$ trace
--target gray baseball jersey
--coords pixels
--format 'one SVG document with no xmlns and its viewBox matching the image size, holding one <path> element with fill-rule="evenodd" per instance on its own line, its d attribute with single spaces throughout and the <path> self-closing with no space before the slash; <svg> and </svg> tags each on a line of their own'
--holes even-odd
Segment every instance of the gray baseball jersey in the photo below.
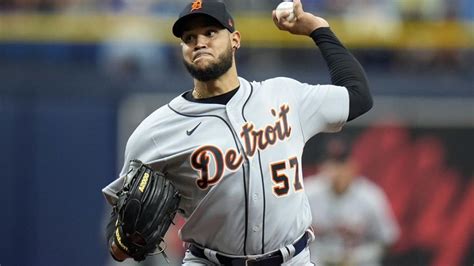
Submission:
<svg viewBox="0 0 474 266">
<path fill-rule="evenodd" d="M 311 224 L 311 213 L 307 198 L 303 190 L 301 158 L 305 142 L 317 133 L 339 131 L 347 119 L 349 110 L 349 97 L 346 88 L 330 85 L 309 85 L 287 78 L 275 78 L 260 82 L 251 82 L 239 77 L 240 88 L 226 105 L 190 102 L 180 95 L 147 117 L 137 128 L 128 140 L 125 153 L 125 163 L 118 179 L 102 190 L 112 204 L 115 199 L 115 194 L 121 187 L 130 159 L 138 159 L 166 173 L 183 195 L 181 205 L 186 222 L 179 234 L 182 240 L 225 253 L 235 255 L 256 255 L 276 250 L 292 243 L 300 237 Z"/>
<path fill-rule="evenodd" d="M 385 245 L 393 244 L 397 240 L 399 233 L 399 229 L 384 192 L 375 184 L 366 178 L 360 177 L 356 178 L 345 193 L 338 196 L 333 192 L 332 183 L 328 177 L 320 176 L 306 178 L 306 191 L 311 206 L 313 218 L 313 226 L 316 232 L 316 240 L 310 246 L 312 259 L 317 261 L 338 264 L 344 260 L 349 261 L 349 265 L 372 266 L 380 265 L 381 256 Z"/>
</svg>

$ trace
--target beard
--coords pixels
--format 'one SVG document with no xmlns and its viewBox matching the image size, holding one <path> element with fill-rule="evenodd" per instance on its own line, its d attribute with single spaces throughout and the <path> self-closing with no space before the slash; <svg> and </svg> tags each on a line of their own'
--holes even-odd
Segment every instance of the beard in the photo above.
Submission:
<svg viewBox="0 0 474 266">
<path fill-rule="evenodd" d="M 208 66 L 204 68 L 199 68 L 196 66 L 183 60 L 183 62 L 187 70 L 191 75 L 191 76 L 200 81 L 205 82 L 215 80 L 225 73 L 231 68 L 233 60 L 232 53 L 232 49 L 229 44 L 228 49 L 218 56 L 217 61 L 212 63 Z"/>
</svg>

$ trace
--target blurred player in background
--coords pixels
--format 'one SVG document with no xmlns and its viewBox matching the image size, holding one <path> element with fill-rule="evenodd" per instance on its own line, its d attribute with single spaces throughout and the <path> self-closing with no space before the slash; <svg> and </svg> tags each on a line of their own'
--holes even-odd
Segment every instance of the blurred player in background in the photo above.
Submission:
<svg viewBox="0 0 474 266">
<path fill-rule="evenodd" d="M 312 222 L 316 235 L 316 239 L 310 246 L 312 261 L 318 265 L 327 266 L 373 266 L 380 265 L 386 249 L 397 240 L 399 233 L 399 228 L 385 194 L 377 185 L 366 178 L 357 175 L 357 168 L 353 160 L 349 158 L 350 150 L 346 142 L 339 138 L 330 140 L 327 145 L 327 157 L 321 167 L 321 171 L 318 175 L 305 178 L 305 190 L 309 199 L 313 218 Z"/>
</svg>

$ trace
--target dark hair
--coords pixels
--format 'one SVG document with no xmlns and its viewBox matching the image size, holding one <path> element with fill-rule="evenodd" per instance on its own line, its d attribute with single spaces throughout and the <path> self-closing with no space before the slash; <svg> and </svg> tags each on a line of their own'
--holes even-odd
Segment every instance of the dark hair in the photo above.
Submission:
<svg viewBox="0 0 474 266">
<path fill-rule="evenodd" d="M 347 140 L 344 139 L 340 137 L 335 137 L 329 139 L 326 144 L 325 155 L 325 159 L 333 161 L 342 162 L 346 161 L 350 157 L 351 153 L 351 149 L 350 145 Z"/>
</svg>

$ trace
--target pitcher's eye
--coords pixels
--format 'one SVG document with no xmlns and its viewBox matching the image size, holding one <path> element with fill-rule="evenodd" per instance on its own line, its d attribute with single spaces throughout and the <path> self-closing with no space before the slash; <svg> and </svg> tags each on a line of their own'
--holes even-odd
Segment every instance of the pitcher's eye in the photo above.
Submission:
<svg viewBox="0 0 474 266">
<path fill-rule="evenodd" d="M 183 35 L 182 37 L 182 41 L 187 44 L 188 44 L 194 41 L 195 40 L 195 36 L 190 34 L 188 35 Z"/>
<path fill-rule="evenodd" d="M 205 33 L 207 37 L 212 37 L 216 35 L 217 31 L 215 30 L 207 30 L 209 31 L 205 31 L 207 32 Z"/>
</svg>

